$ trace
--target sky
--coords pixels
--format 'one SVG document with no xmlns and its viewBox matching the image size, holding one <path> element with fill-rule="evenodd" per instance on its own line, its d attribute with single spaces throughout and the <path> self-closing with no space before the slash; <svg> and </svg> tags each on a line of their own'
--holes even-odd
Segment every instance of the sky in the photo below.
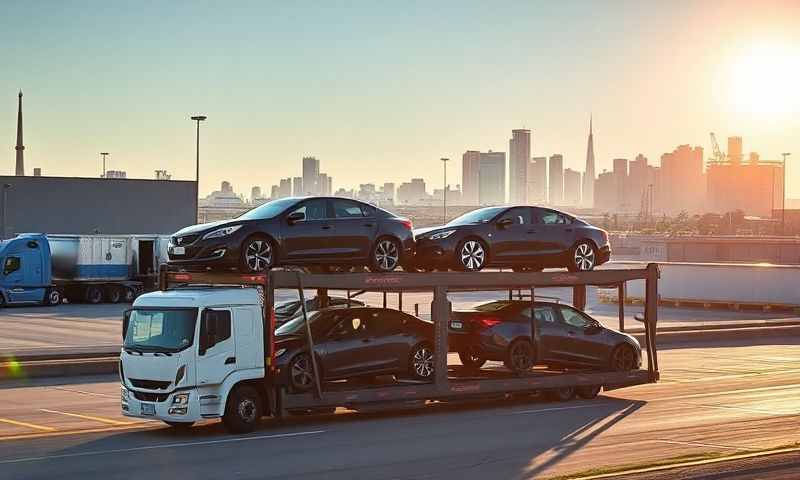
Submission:
<svg viewBox="0 0 800 480">
<path fill-rule="evenodd" d="M 787 168 L 787 196 L 800 198 L 800 2 L 796 1 L 454 1 L 421 2 L 357 1 L 266 2 L 8 0 L 0 18 L 0 99 L 0 138 L 5 138 L 7 160 L 0 163 L 0 174 L 13 174 L 17 91 L 24 91 L 26 168 L 41 167 L 46 175 L 99 177 L 102 169 L 99 151 L 110 152 L 108 168 L 127 171 L 129 177 L 152 178 L 155 169 L 167 169 L 175 179 L 194 179 L 195 127 L 188 117 L 197 113 L 209 116 L 201 128 L 200 194 L 217 189 L 221 180 L 230 180 L 237 191 L 248 195 L 253 184 L 266 191 L 281 178 L 300 175 L 302 156 L 315 155 L 338 188 L 424 177 L 430 190 L 443 184 L 441 157 L 449 157 L 448 181 L 459 184 L 464 150 L 507 151 L 512 128 L 531 129 L 533 157 L 563 153 L 566 167 L 584 170 L 589 116 L 594 115 L 596 170 L 611 169 L 612 159 L 646 155 L 652 164 L 680 144 L 701 145 L 711 154 L 709 132 L 715 132 L 724 150 L 726 136 L 743 136 L 745 152 L 758 151 L 763 159 L 780 159 L 781 152 L 794 152 Z"/>
</svg>

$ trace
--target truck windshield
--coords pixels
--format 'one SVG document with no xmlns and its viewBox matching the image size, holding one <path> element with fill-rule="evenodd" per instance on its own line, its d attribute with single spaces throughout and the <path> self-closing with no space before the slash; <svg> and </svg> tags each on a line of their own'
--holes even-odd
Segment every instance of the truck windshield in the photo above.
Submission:
<svg viewBox="0 0 800 480">
<path fill-rule="evenodd" d="M 197 312 L 197 308 L 188 308 L 184 309 L 134 309 L 131 313 L 126 335 L 124 341 L 124 347 L 135 350 L 159 352 L 157 351 L 177 352 L 188 348 L 193 342 Z"/>
</svg>

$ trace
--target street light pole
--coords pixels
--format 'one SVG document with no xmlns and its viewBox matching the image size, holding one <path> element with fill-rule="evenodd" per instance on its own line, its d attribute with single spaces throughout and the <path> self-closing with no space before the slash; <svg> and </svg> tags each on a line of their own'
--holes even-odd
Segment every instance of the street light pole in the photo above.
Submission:
<svg viewBox="0 0 800 480">
<path fill-rule="evenodd" d="M 791 155 L 791 153 L 786 152 L 781 154 L 783 158 L 782 175 L 782 194 L 781 209 L 782 207 L 781 216 L 781 231 L 782 235 L 785 235 L 785 202 L 786 194 L 785 196 L 786 176 L 786 161 L 787 157 Z"/>
<path fill-rule="evenodd" d="M 106 176 L 107 171 L 106 166 L 106 157 L 110 154 L 107 152 L 101 152 L 100 155 L 102 156 L 103 168 L 101 175 L 101 178 L 105 178 Z"/>
<path fill-rule="evenodd" d="M 190 120 L 196 121 L 196 192 L 195 196 L 196 206 L 196 217 L 199 222 L 199 134 L 200 122 L 206 120 L 208 116 L 200 115 L 197 116 L 192 116 Z"/>
<path fill-rule="evenodd" d="M 446 169 L 449 158 L 440 158 L 443 163 L 444 176 L 443 197 L 443 224 L 447 224 L 447 180 L 446 173 L 447 169 Z"/>
</svg>

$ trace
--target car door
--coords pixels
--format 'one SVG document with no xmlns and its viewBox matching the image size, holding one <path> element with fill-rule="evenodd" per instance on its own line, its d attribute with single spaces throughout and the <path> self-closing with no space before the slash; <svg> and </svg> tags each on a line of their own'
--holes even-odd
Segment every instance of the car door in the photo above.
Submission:
<svg viewBox="0 0 800 480">
<path fill-rule="evenodd" d="M 368 327 L 370 314 L 364 308 L 351 311 L 344 311 L 337 314 L 337 320 L 335 324 L 327 335 L 325 348 L 324 369 L 326 378 L 341 378 L 368 373 L 374 370 L 375 363 L 373 334 Z"/>
<path fill-rule="evenodd" d="M 538 341 L 536 346 L 538 350 L 537 356 L 541 361 L 561 362 L 569 360 L 568 352 L 567 330 L 558 313 L 552 305 L 536 305 L 534 308 L 534 318 L 538 335 Z"/>
<path fill-rule="evenodd" d="M 535 256 L 539 258 L 560 255 L 569 250 L 574 242 L 575 235 L 574 228 L 569 217 L 563 213 L 553 210 L 536 207 L 533 210 L 533 232 L 534 242 L 532 246 Z"/>
<path fill-rule="evenodd" d="M 333 212 L 332 227 L 328 237 L 329 246 L 335 251 L 332 256 L 338 259 L 366 259 L 370 252 L 377 228 L 377 222 L 375 216 L 374 209 L 353 200 L 334 198 L 331 202 Z"/>
<path fill-rule="evenodd" d="M 323 198 L 312 198 L 301 203 L 285 214 L 283 221 L 284 238 L 282 245 L 284 256 L 288 261 L 301 263 L 330 257 L 333 251 L 329 243 L 329 238 L 332 231 L 328 200 Z M 294 213 L 304 213 L 304 220 L 290 222 L 287 217 Z"/>
<path fill-rule="evenodd" d="M 530 207 L 515 207 L 507 210 L 497 217 L 491 236 L 491 251 L 494 262 L 506 264 L 524 263 L 530 261 L 534 253 L 534 244 L 531 240 L 533 227 Z"/>
<path fill-rule="evenodd" d="M 201 315 L 197 356 L 197 381 L 199 385 L 209 384 L 213 385 L 220 384 L 231 373 L 236 369 L 236 355 L 235 340 L 232 336 L 232 310 L 224 308 L 216 308 L 212 309 L 204 309 Z"/>
<path fill-rule="evenodd" d="M 572 307 L 565 305 L 559 305 L 559 313 L 567 331 L 566 342 L 569 356 L 574 362 L 591 365 L 607 365 L 608 347 L 605 341 L 606 330 L 598 326 L 596 321 L 584 313 Z"/>
</svg>

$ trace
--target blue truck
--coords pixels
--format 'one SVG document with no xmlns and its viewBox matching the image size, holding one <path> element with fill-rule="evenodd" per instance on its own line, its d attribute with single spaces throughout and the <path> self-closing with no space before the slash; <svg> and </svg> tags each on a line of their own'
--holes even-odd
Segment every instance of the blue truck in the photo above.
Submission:
<svg viewBox="0 0 800 480">
<path fill-rule="evenodd" d="M 65 299 L 71 303 L 132 302 L 138 294 L 154 286 L 159 264 L 167 260 L 167 248 L 169 237 L 165 235 L 49 235 L 31 232 L 0 242 L 0 263 L 2 270 L 0 277 L 0 306 L 11 305 L 58 305 Z"/>
</svg>

